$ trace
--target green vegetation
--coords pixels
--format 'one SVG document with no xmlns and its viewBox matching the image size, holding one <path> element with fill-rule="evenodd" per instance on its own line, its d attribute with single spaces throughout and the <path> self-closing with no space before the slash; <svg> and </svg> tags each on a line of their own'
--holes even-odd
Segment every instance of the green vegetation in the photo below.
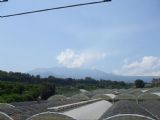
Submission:
<svg viewBox="0 0 160 120">
<path fill-rule="evenodd" d="M 129 88 L 130 86 L 131 85 L 124 83 L 126 82 L 120 81 L 121 82 L 116 81 L 106 80 L 96 80 L 92 78 L 88 77 L 84 78 L 86 79 L 82 79 L 62 78 L 57 78 L 53 76 L 49 76 L 48 78 L 41 78 L 39 75 L 35 76 L 28 74 L 16 72 L 10 72 L 0 71 L 0 80 L 3 81 L 18 82 L 22 83 L 35 84 L 43 83 L 45 82 L 49 83 L 53 83 L 57 86 L 59 87 L 63 86 L 67 86 L 72 87 L 72 86 L 76 88 L 81 89 L 91 90 L 99 88 L 106 88 L 110 89 L 117 88 L 117 89 L 124 88 Z"/>
<path fill-rule="evenodd" d="M 136 80 L 135 83 L 136 88 L 144 88 L 145 84 L 143 80 Z"/>
<path fill-rule="evenodd" d="M 156 87 L 160 87 L 160 78 L 154 78 L 152 81 L 152 86 Z"/>
<path fill-rule="evenodd" d="M 118 82 L 119 81 L 103 80 L 96 80 L 89 77 L 87 77 L 84 79 L 61 78 L 57 78 L 53 76 L 49 76 L 48 78 L 41 78 L 39 75 L 35 76 L 28 74 L 17 72 L 10 72 L 0 71 L 0 101 L 1 103 L 8 102 L 6 103 L 13 102 L 28 101 L 32 101 L 40 99 L 46 100 L 47 99 L 51 96 L 55 94 L 62 94 L 66 96 L 74 96 L 72 95 L 77 94 L 80 92 L 79 89 L 93 90 L 98 89 L 112 89 L 116 88 L 117 89 L 125 88 L 129 88 L 132 86 L 122 81 Z"/>
<path fill-rule="evenodd" d="M 55 94 L 55 86 L 52 84 L 46 84 L 46 83 L 34 85 L 29 84 L 25 84 L 14 82 L 16 83 L 10 82 L 8 82 L 0 81 L 0 103 L 8 102 L 6 103 L 12 102 L 29 101 L 37 100 L 37 99 L 40 95 L 40 97 L 45 100 L 46 99 L 50 96 L 54 94 Z"/>
</svg>

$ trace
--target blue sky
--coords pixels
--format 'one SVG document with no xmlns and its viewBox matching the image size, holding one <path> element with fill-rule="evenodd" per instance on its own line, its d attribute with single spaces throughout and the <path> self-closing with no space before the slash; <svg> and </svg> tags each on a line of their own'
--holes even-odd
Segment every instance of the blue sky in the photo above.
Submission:
<svg viewBox="0 0 160 120">
<path fill-rule="evenodd" d="M 99 69 L 109 73 L 113 72 L 117 74 L 132 75 L 156 75 L 160 76 L 160 9 L 160 0 L 113 0 L 112 2 L 95 5 L 59 10 L 40 13 L 0 19 L 0 69 L 10 71 L 18 71 L 25 72 L 37 68 L 60 66 L 80 68 Z M 96 0 L 58 0 L 60 1 L 44 0 L 39 1 L 37 0 L 11 0 L 7 3 L 0 4 L 0 15 L 4 15 L 14 13 L 60 6 L 71 4 L 87 2 Z"/>
</svg>

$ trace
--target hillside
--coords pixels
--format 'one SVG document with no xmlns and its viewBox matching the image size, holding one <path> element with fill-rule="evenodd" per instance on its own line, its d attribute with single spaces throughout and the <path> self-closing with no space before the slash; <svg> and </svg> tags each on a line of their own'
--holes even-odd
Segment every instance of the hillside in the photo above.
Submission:
<svg viewBox="0 0 160 120">
<path fill-rule="evenodd" d="M 155 76 L 128 76 L 116 75 L 111 73 L 107 73 L 99 70 L 91 69 L 82 69 L 72 68 L 58 67 L 55 67 L 51 68 L 41 68 L 35 69 L 31 71 L 29 71 L 30 74 L 35 75 L 40 75 L 41 77 L 56 76 L 54 77 L 67 78 L 84 79 L 86 77 L 91 77 L 98 80 L 102 79 L 107 80 L 114 80 L 119 81 L 132 82 L 137 79 L 141 79 L 147 82 L 151 82 L 154 77 Z"/>
</svg>

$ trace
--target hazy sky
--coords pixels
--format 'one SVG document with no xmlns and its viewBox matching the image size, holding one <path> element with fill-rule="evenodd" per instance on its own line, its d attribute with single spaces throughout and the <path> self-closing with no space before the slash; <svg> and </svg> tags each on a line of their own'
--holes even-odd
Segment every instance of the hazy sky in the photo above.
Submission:
<svg viewBox="0 0 160 120">
<path fill-rule="evenodd" d="M 160 75 L 160 0 L 113 0 L 112 2 L 95 5 L 59 10 L 40 13 L 8 18 L 0 19 L 0 69 L 9 71 L 11 70 L 25 72 L 37 68 L 60 66 L 63 66 L 73 68 L 82 68 L 99 69 L 109 73 L 113 72 L 117 74 L 132 75 Z M 96 0 L 22 0 L 10 0 L 6 3 L 0 3 L 0 15 L 4 15 L 14 13 L 60 6 L 71 4 L 87 2 Z"/>
</svg>

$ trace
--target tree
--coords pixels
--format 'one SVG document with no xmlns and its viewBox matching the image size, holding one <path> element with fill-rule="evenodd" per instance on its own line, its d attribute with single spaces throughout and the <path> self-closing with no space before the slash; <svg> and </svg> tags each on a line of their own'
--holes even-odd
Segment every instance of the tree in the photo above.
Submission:
<svg viewBox="0 0 160 120">
<path fill-rule="evenodd" d="M 153 86 L 158 87 L 160 86 L 160 78 L 153 78 L 152 83 Z"/>
<path fill-rule="evenodd" d="M 12 90 L 14 92 L 12 93 L 22 94 L 25 88 L 24 85 L 20 84 L 21 83 L 16 83 Z"/>
<path fill-rule="evenodd" d="M 51 96 L 55 94 L 56 90 L 54 89 L 56 89 L 54 84 L 47 83 L 43 83 L 41 90 L 41 97 L 44 101 L 45 100 Z"/>
<path fill-rule="evenodd" d="M 143 80 L 138 79 L 138 80 L 135 81 L 135 84 L 136 88 L 143 88 L 145 84 Z"/>
</svg>

